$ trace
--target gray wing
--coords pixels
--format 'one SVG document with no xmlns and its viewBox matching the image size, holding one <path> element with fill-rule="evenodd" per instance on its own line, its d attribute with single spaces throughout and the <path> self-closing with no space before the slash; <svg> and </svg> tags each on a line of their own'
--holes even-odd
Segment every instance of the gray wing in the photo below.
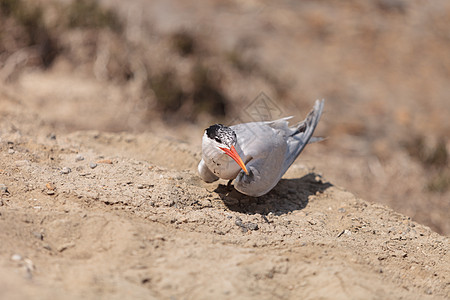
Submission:
<svg viewBox="0 0 450 300">
<path fill-rule="evenodd" d="M 297 128 L 294 133 L 289 136 L 287 140 L 287 149 L 285 158 L 282 169 L 282 174 L 284 174 L 296 159 L 310 140 L 319 121 L 323 110 L 324 104 L 324 100 L 316 100 L 313 110 L 309 113 L 305 120 L 300 123 L 296 126 Z"/>
<path fill-rule="evenodd" d="M 256 122 L 240 124 L 230 127 L 235 131 L 238 140 L 237 144 L 242 151 L 244 157 L 242 157 L 250 174 L 246 175 L 242 170 L 236 178 L 234 185 L 235 189 L 244 194 L 257 197 L 264 194 L 271 190 L 278 182 L 281 176 L 281 169 L 284 160 L 287 147 L 286 138 L 286 131 L 291 132 L 288 126 L 287 118 L 269 122 Z"/>
<path fill-rule="evenodd" d="M 269 122 L 262 122 L 242 124 L 236 126 L 235 130 L 238 138 L 238 142 L 242 145 L 242 149 L 246 156 L 245 161 L 250 174 L 246 175 L 243 171 L 239 173 L 235 181 L 235 188 L 242 193 L 255 197 L 263 195 L 270 191 L 278 182 L 309 142 L 322 113 L 323 109 L 324 101 L 317 100 L 312 111 L 310 112 L 305 120 L 293 127 L 288 126 L 287 118 Z"/>
<path fill-rule="evenodd" d="M 234 185 L 235 189 L 244 194 L 255 197 L 263 195 L 270 191 L 278 182 L 283 174 L 281 170 L 287 148 L 285 137 L 275 131 L 275 133 L 254 141 L 246 150 L 249 152 L 250 158 L 246 165 L 249 175 L 246 175 L 243 171 L 239 172 Z M 260 144 L 260 141 L 266 142 Z M 257 145 L 263 145 L 260 147 Z"/>
<path fill-rule="evenodd" d="M 289 127 L 288 120 L 293 117 L 286 117 L 275 121 L 254 122 L 246 123 L 230 126 L 236 133 L 238 142 L 237 143 L 242 149 L 245 156 L 255 157 L 255 155 L 272 151 L 275 143 L 279 143 L 278 139 L 281 136 L 286 140 L 288 136 L 293 135 L 298 127 Z M 247 162 L 245 158 L 243 158 L 244 162 Z"/>
</svg>

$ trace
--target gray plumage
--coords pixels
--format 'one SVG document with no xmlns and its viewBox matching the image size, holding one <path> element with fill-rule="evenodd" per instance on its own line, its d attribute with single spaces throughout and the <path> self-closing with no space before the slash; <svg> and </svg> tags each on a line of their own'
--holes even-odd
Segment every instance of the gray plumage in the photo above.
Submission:
<svg viewBox="0 0 450 300">
<path fill-rule="evenodd" d="M 312 111 L 308 115 L 306 119 L 295 126 L 289 127 L 289 117 L 273 121 L 244 123 L 228 127 L 221 125 L 213 125 L 205 131 L 202 142 L 202 159 L 198 165 L 199 174 L 205 182 L 213 182 L 219 178 L 226 179 L 235 179 L 234 184 L 235 189 L 244 194 L 256 197 L 266 194 L 276 185 L 310 140 L 322 114 L 324 101 L 317 100 Z M 246 174 L 232 158 L 224 153 L 219 147 L 228 147 L 235 146 L 236 151 L 244 162 L 249 174 Z M 227 139 L 216 138 L 211 134 L 212 130 L 218 130 L 215 126 L 224 126 L 219 131 L 225 131 Z M 234 139 L 227 138 L 231 135 L 230 131 L 236 134 Z M 225 134 L 222 132 L 216 132 L 220 136 Z"/>
</svg>

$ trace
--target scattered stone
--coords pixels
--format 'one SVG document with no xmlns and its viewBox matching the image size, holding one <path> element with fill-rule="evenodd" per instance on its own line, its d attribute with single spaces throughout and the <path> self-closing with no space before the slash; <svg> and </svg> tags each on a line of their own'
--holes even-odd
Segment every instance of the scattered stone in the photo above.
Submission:
<svg viewBox="0 0 450 300">
<path fill-rule="evenodd" d="M 165 241 L 166 240 L 165 236 L 161 234 L 156 234 L 158 235 L 155 235 L 154 239 L 156 240 L 160 240 Z"/>
<path fill-rule="evenodd" d="M 33 231 L 32 233 L 34 237 L 35 237 L 40 240 L 44 240 L 42 239 L 44 238 L 42 233 L 41 232 Z"/>
<path fill-rule="evenodd" d="M 9 194 L 8 187 L 4 184 L 0 184 L 0 194 Z"/>
<path fill-rule="evenodd" d="M 48 190 L 47 193 L 47 195 L 54 195 L 55 193 L 55 191 L 53 190 Z"/>
<path fill-rule="evenodd" d="M 76 158 L 75 156 L 75 161 L 83 161 L 85 159 L 81 154 L 77 154 Z"/>
<path fill-rule="evenodd" d="M 50 190 L 55 190 L 56 188 L 53 183 L 49 182 L 46 184 L 46 188 Z"/>
<path fill-rule="evenodd" d="M 32 279 L 32 273 L 35 269 L 34 265 L 31 259 L 27 258 L 26 258 L 22 261 L 24 261 L 24 264 L 27 272 L 28 278 Z"/>
<path fill-rule="evenodd" d="M 90 163 L 89 166 L 92 170 L 93 169 L 97 167 L 97 163 Z"/>
<path fill-rule="evenodd" d="M 73 247 L 76 245 L 72 242 L 68 243 L 66 243 L 58 247 L 57 250 L 58 252 L 62 252 L 68 249 L 69 248 Z"/>
<path fill-rule="evenodd" d="M 245 225 L 247 226 L 246 227 L 250 230 L 254 230 L 254 231 L 259 229 L 258 224 L 254 223 L 249 223 Z"/>
<path fill-rule="evenodd" d="M 138 184 L 137 187 L 139 189 L 143 189 L 144 187 L 144 185 L 140 184 Z"/>
<path fill-rule="evenodd" d="M 59 172 L 62 174 L 69 174 L 71 171 L 71 169 L 67 167 L 63 167 L 61 171 Z"/>
<path fill-rule="evenodd" d="M 346 229 L 342 231 L 342 233 L 341 231 L 337 237 L 338 237 L 338 238 L 345 234 L 345 235 L 349 236 L 351 235 L 351 231 L 350 231 Z"/>
<path fill-rule="evenodd" d="M 308 221 L 309 224 L 312 225 L 316 225 L 317 223 L 318 222 L 314 219 L 310 218 Z"/>
<path fill-rule="evenodd" d="M 17 160 L 16 162 L 15 160 L 15 165 L 18 167 L 28 166 L 30 165 L 30 161 L 26 160 Z"/>
<path fill-rule="evenodd" d="M 14 154 L 15 153 L 14 149 L 8 149 L 8 154 Z"/>
<path fill-rule="evenodd" d="M 244 224 L 241 218 L 240 217 L 236 217 L 235 224 L 236 225 L 240 227 L 241 227 L 241 228 L 243 232 L 247 232 L 248 230 Z"/>
<path fill-rule="evenodd" d="M 407 257 L 407 253 L 405 251 L 401 250 L 397 250 L 391 255 L 395 257 L 405 258 Z"/>
<path fill-rule="evenodd" d="M 22 256 L 19 254 L 14 254 L 11 256 L 11 260 L 16 261 L 20 261 L 22 260 Z"/>
<path fill-rule="evenodd" d="M 56 140 L 56 134 L 54 133 L 50 133 L 48 136 L 48 138 L 52 140 Z"/>
<path fill-rule="evenodd" d="M 100 160 L 95 163 L 99 164 L 101 163 L 102 164 L 113 164 L 113 162 L 111 160 L 107 159 L 102 159 L 104 160 Z"/>
<path fill-rule="evenodd" d="M 288 194 L 291 194 L 292 195 L 297 193 L 297 190 L 293 188 L 289 188 L 288 190 Z"/>
<path fill-rule="evenodd" d="M 0 198 L 0 206 L 3 206 L 4 204 L 2 200 Z M 1 214 L 0 213 L 0 215 L 1 215 Z"/>
<path fill-rule="evenodd" d="M 248 231 L 249 230 L 258 230 L 259 228 L 257 224 L 255 223 L 250 223 L 252 222 L 246 223 L 244 224 L 241 218 L 240 217 L 236 217 L 235 224 L 241 228 L 244 233 Z"/>
</svg>

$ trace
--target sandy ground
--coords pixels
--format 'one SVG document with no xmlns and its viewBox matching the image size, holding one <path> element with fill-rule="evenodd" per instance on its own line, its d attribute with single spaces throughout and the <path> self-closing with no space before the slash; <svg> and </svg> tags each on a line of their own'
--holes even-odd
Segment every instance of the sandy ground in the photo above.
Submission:
<svg viewBox="0 0 450 300">
<path fill-rule="evenodd" d="M 272 192 L 257 199 L 247 197 L 227 188 L 225 183 L 204 184 L 195 173 L 201 145 L 181 142 L 158 131 L 139 134 L 81 131 L 65 134 L 56 132 L 31 111 L 27 105 L 7 92 L 1 94 L 0 182 L 1 186 L 0 217 L 0 299 L 121 299 L 125 298 L 190 299 L 446 299 L 450 296 L 449 239 L 380 204 L 371 204 L 334 184 L 300 162 L 295 164 Z M 306 152 L 305 160 L 311 159 Z"/>
<path fill-rule="evenodd" d="M 350 1 L 286 1 L 275 4 L 268 1 L 198 1 L 165 0 L 99 1 L 122 19 L 122 30 L 104 23 L 106 13 L 100 6 L 70 6 L 71 1 L 21 1 L 27 4 L 15 11 L 12 2 L 2 1 L 0 16 L 0 299 L 371 299 L 450 299 L 450 187 L 450 115 L 449 1 L 441 0 L 431 2 L 398 0 Z M 259 199 L 246 197 L 227 187 L 224 181 L 206 185 L 196 174 L 202 131 L 211 124 L 254 120 L 258 107 L 253 107 L 262 91 L 277 109 L 262 111 L 272 118 L 293 115 L 293 122 L 302 120 L 316 98 L 326 98 L 323 117 L 315 133 L 327 140 L 308 146 L 274 190 Z M 45 9 L 33 11 L 37 4 Z"/>
<path fill-rule="evenodd" d="M 250 109 L 262 92 L 277 108 L 256 115 L 276 118 L 293 115 L 293 122 L 301 121 L 316 99 L 326 98 L 324 116 L 316 133 L 328 138 L 312 150 L 301 160 L 309 168 L 313 168 L 334 183 L 369 201 L 384 204 L 441 234 L 450 235 L 450 106 L 450 62 L 448 37 L 450 13 L 450 2 L 443 0 L 424 2 L 419 0 L 327 1 L 287 1 L 276 4 L 266 0 L 226 2 L 215 0 L 188 3 L 178 0 L 99 1 L 102 5 L 87 5 L 97 1 L 17 0 L 22 6 L 7 14 L 8 0 L 0 8 L 0 84 L 7 86 L 13 99 L 20 99 L 25 105 L 23 109 L 35 114 L 55 132 L 68 133 L 79 130 L 94 130 L 113 132 L 156 132 L 195 145 L 204 128 L 216 122 L 230 123 L 255 120 L 255 109 Z M 105 24 L 109 7 L 117 18 Z M 122 23 L 120 31 L 114 25 Z"/>
</svg>

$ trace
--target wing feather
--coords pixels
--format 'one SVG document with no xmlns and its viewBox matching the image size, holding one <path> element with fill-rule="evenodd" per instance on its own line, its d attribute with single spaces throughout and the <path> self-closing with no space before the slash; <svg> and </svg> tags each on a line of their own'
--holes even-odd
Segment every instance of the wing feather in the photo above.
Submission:
<svg viewBox="0 0 450 300">
<path fill-rule="evenodd" d="M 285 158 L 282 170 L 283 175 L 296 159 L 310 140 L 319 121 L 323 110 L 324 104 L 324 100 L 316 100 L 313 110 L 309 113 L 305 120 L 299 123 L 293 135 L 290 136 L 287 141 L 287 149 Z"/>
</svg>

